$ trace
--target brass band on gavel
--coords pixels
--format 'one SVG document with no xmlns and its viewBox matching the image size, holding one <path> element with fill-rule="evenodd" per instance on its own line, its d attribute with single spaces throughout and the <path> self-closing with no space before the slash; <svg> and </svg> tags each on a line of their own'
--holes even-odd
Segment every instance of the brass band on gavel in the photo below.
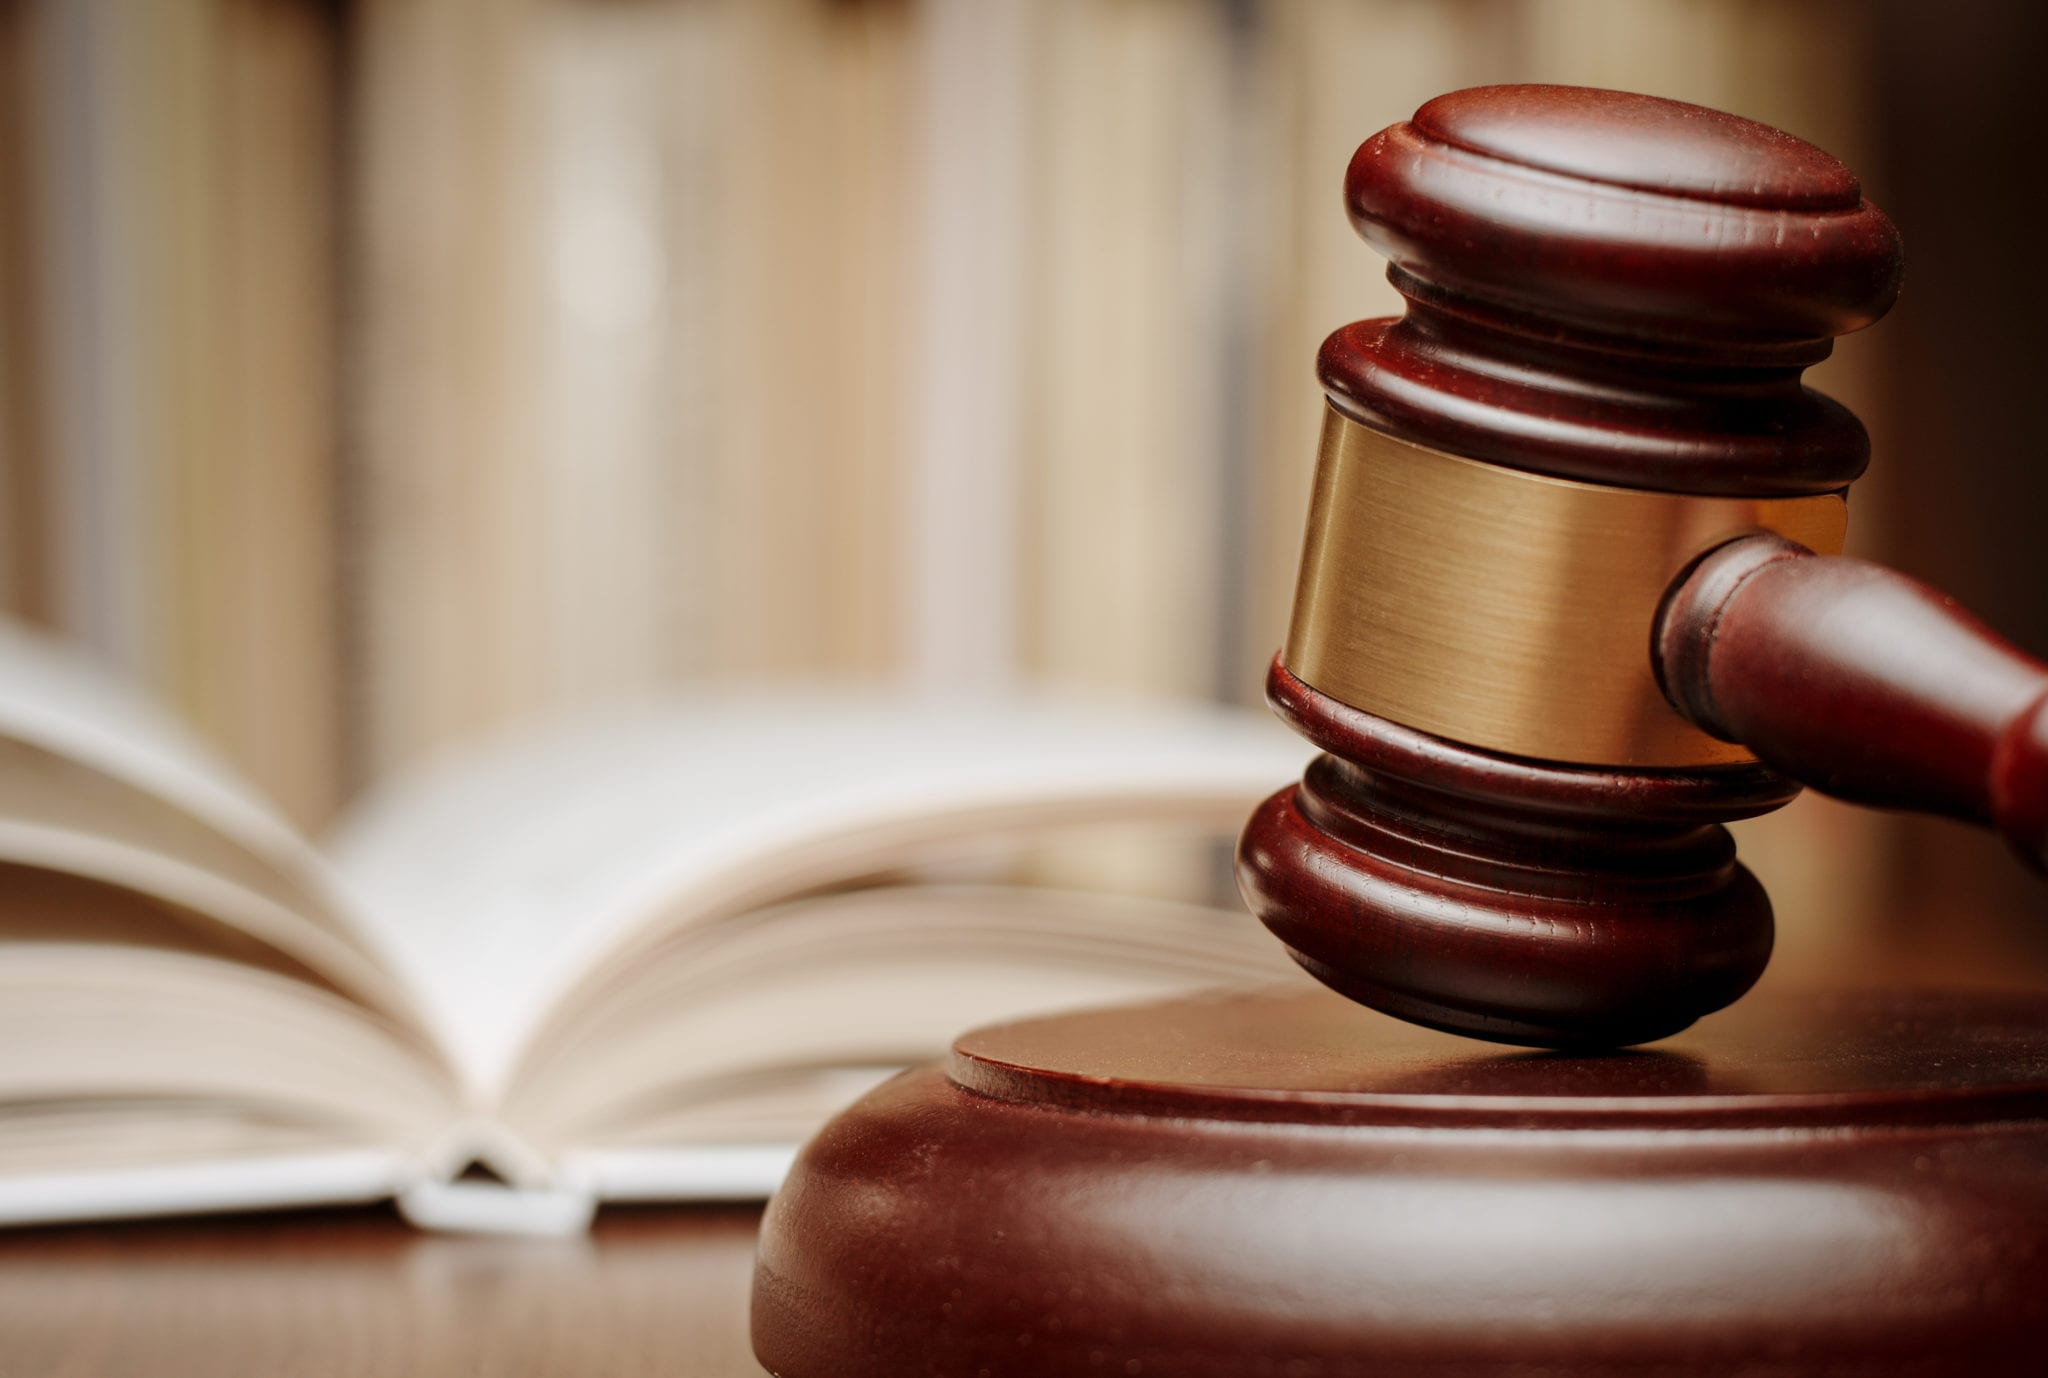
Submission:
<svg viewBox="0 0 2048 1378">
<path fill-rule="evenodd" d="M 1589 766 L 1685 767 L 1750 761 L 1744 748 L 1714 739 L 1678 716 L 1656 684 L 1651 647 L 1659 604 L 1676 579 L 1701 555 L 1735 537 L 1771 530 L 1824 555 L 1841 551 L 1848 516 L 1843 494 L 1757 499 L 1663 493 L 1556 479 L 1433 450 L 1378 432 L 1331 407 L 1326 411 L 1303 561 L 1283 662 L 1298 679 L 1344 704 L 1434 735 L 1500 753 Z"/>
</svg>

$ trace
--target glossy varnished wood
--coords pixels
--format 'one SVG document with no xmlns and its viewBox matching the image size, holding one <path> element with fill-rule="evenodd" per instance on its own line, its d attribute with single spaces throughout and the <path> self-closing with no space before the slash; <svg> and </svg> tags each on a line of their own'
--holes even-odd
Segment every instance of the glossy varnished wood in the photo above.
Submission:
<svg viewBox="0 0 2048 1378">
<path fill-rule="evenodd" d="M 588 1238 L 536 1239 L 426 1235 L 381 1210 L 88 1226 L 0 1233 L 0 1374 L 150 1375 L 154 1378 L 292 1378 L 433 1376 L 743 1378 L 762 1372 L 747 1348 L 744 1317 L 759 1210 L 746 1208 L 604 1211 Z"/>
<path fill-rule="evenodd" d="M 1995 820 L 2024 847 L 2039 834 L 2041 700 L 2032 670 L 1913 588 L 1814 556 L 1731 566 L 1709 551 L 1678 598 L 1645 600 L 1639 647 L 1679 712 L 1758 751 L 1762 763 L 1629 769 L 1493 753 L 1363 711 L 1275 662 L 1268 697 L 1325 754 L 1253 815 L 1238 851 L 1241 886 L 1258 916 L 1328 988 L 1054 1018 L 965 1036 L 947 1065 L 899 1077 L 834 1121 L 807 1149 L 765 1218 L 753 1309 L 756 1352 L 784 1378 L 1364 1375 L 2035 1375 L 2048 1355 L 2048 997 L 1878 991 L 1738 1000 L 1765 969 L 1771 909 L 1721 824 L 1777 807 L 1806 778 L 1876 802 L 1915 803 Z M 1830 494 L 1862 471 L 1868 442 L 1852 414 L 1803 387 L 1800 371 L 1887 308 L 1899 284 L 1899 237 L 1839 162 L 1785 134 L 1711 111 L 1620 93 L 1517 87 L 1454 93 L 1363 145 L 1344 187 L 1354 224 L 1389 256 L 1406 315 L 1339 329 L 1319 359 L 1331 405 L 1365 427 L 1504 469 L 1693 497 Z M 1434 1030 L 1573 1051 L 1513 1053 Z"/>
<path fill-rule="evenodd" d="M 1428 1025 L 1508 1042 L 1553 1046 L 1624 1045 L 1663 1036 L 1739 996 L 1761 972 L 1772 941 L 1769 901 L 1736 863 L 1721 822 L 1775 806 L 1805 782 L 1853 800 L 1993 823 L 2037 866 L 2048 851 L 2048 669 L 2017 653 L 1935 592 L 1854 560 L 1754 558 L 1769 542 L 1735 539 L 1664 590 L 1662 621 L 1644 614 L 1632 676 L 1653 671 L 1682 718 L 1754 753 L 1772 772 L 1592 768 L 1591 760 L 1514 760 L 1474 744 L 1553 756 L 1564 753 L 1455 730 L 1417 749 L 1422 710 L 1394 722 L 1358 711 L 1380 686 L 1318 681 L 1314 664 L 1275 663 L 1268 694 L 1284 717 L 1329 754 L 1253 816 L 1240 846 L 1240 880 L 1251 906 L 1311 973 L 1354 999 Z M 1405 315 L 1342 327 L 1322 347 L 1319 371 L 1332 405 L 1365 426 L 1486 464 L 1630 490 L 1754 499 L 1841 491 L 1865 467 L 1868 440 L 1857 418 L 1800 381 L 1838 335 L 1873 323 L 1897 296 L 1903 262 L 1899 234 L 1837 159 L 1780 131 L 1699 107 L 1623 93 L 1518 85 L 1450 93 L 1361 144 L 1345 178 L 1346 205 L 1361 236 L 1388 256 Z M 1429 655 L 1481 618 L 1444 632 L 1404 626 L 1384 657 L 1428 665 L 1448 698 L 1510 662 Z M 1299 608 L 1288 646 L 1342 644 L 1345 629 L 1312 625 L 1352 603 L 1324 595 Z M 1561 615 L 1520 617 L 1510 637 L 1566 639 L 1575 623 Z M 1617 724 L 1567 718 L 1555 741 L 1604 740 Z M 1427 533 L 1437 508 L 1397 514 Z M 1400 597 L 1383 578 L 1356 599 Z M 1346 538 L 1371 543 L 1389 519 Z"/>
<path fill-rule="evenodd" d="M 1871 324 L 1894 300 L 1902 271 L 1901 241 L 1889 220 L 1863 197 L 1855 175 L 1827 153 L 1770 127 L 1685 103 L 1583 88 L 1509 85 L 1447 94 L 1359 146 L 1343 185 L 1353 226 L 1390 260 L 1389 278 L 1408 300 L 1404 316 L 1343 327 L 1323 345 L 1319 371 L 1334 403 L 1380 429 L 1456 454 L 1560 476 L 1662 491 L 1758 496 L 1832 491 L 1855 479 L 1868 459 L 1868 438 L 1853 414 L 1800 384 L 1801 369 L 1827 356 L 1834 336 Z"/>
<path fill-rule="evenodd" d="M 1882 566 L 1859 560 L 1821 557 L 1777 537 L 1755 536 L 1714 551 L 1673 593 L 1658 626 L 1659 673 L 1666 691 L 1686 715 L 1715 735 L 1744 744 L 1784 773 L 1840 798 L 1886 807 L 1917 809 L 1993 826 L 2037 869 L 2048 865 L 2048 665 L 2027 657 L 1939 591 Z"/>
<path fill-rule="evenodd" d="M 1896 296 L 1902 264 L 1898 234 L 1847 168 L 1821 150 L 1766 126 L 1679 102 L 1576 88 L 1515 86 L 1449 93 L 1362 144 L 1345 175 L 1345 201 L 1359 234 L 1388 256 L 1405 315 L 1343 327 L 1323 345 L 1318 370 L 1333 407 L 1397 438 L 1508 468 L 1640 490 L 1753 498 L 1838 491 L 1864 469 L 1869 441 L 1858 419 L 1800 381 L 1838 334 L 1873 322 Z M 1767 897 L 1736 861 L 1722 822 L 1775 808 L 1796 788 L 1758 767 L 1625 770 L 1514 759 L 1364 713 L 1275 662 L 1268 696 L 1289 722 L 1330 754 L 1252 817 L 1240 848 L 1239 878 L 1253 909 L 1310 972 L 1353 998 L 1425 1024 L 1507 1042 L 1555 1046 L 1624 1045 L 1667 1035 L 1743 994 L 1768 961 L 1773 926 Z"/>
<path fill-rule="evenodd" d="M 1268 679 L 1269 699 L 1282 718 L 1324 750 L 1300 783 L 1270 798 L 1248 821 L 1237 855 L 1240 886 L 1252 908 L 1306 970 L 1355 1000 L 1428 1026 L 1538 1046 L 1619 1046 L 1664 1037 L 1738 998 L 1762 974 L 1773 944 L 1772 912 L 1762 888 L 1739 862 L 1723 820 L 1762 813 L 1788 800 L 1794 787 L 1757 765 L 1677 771 L 1574 768 L 1521 760 L 1450 743 L 1350 707 L 1305 685 L 1276 660 Z"/>
<path fill-rule="evenodd" d="M 1588 1056 L 1508 1052 L 1397 1023 L 1322 991 L 1292 990 L 1037 1021 L 964 1036 L 949 1065 L 904 1076 L 873 1094 L 811 1144 L 765 1219 L 753 1317 L 757 1353 L 785 1378 L 1058 1378 L 1105 1373 L 1201 1378 L 1247 1375 L 2038 1374 L 2048 1330 L 2048 999 L 1903 993 L 1757 998 L 1650 1052 Z"/>
</svg>

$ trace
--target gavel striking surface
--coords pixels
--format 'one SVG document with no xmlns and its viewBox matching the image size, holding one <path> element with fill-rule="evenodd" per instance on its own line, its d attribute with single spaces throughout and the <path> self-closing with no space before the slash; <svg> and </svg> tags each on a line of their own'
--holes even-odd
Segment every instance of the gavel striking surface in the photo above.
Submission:
<svg viewBox="0 0 2048 1378">
<path fill-rule="evenodd" d="M 2048 998 L 1891 992 L 1754 998 L 1651 1051 L 1590 1055 L 1508 1051 L 1403 1024 L 1318 989 L 1288 988 L 1012 1024 L 964 1035 L 947 1066 L 906 1073 L 815 1139 L 765 1219 L 752 1319 L 758 1355 L 784 1378 L 1049 1378 L 1113 1373 L 1193 1378 L 1257 1375 L 2038 1375 L 2048 1353 Z"/>
</svg>

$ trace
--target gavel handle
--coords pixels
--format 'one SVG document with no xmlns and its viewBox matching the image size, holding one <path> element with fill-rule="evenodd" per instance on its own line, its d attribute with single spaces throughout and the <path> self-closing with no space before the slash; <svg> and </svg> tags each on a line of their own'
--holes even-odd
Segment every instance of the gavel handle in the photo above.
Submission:
<svg viewBox="0 0 2048 1378">
<path fill-rule="evenodd" d="M 1682 714 L 1712 735 L 1747 746 L 1767 765 L 1804 784 L 1850 801 L 1938 813 L 1994 826 L 2036 869 L 2048 869 L 2048 666 L 2018 651 L 1945 595 L 1897 572 L 1860 560 L 1819 555 L 1775 535 L 1756 535 L 1723 545 L 1700 561 L 1666 598 L 1656 634 L 1657 669 L 1667 696 Z"/>
</svg>

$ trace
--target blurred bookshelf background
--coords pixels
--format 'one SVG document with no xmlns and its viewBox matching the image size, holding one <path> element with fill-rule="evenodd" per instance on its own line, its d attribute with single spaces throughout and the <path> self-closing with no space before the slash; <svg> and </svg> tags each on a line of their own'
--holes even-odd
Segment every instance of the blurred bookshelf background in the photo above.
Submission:
<svg viewBox="0 0 2048 1378">
<path fill-rule="evenodd" d="M 1319 412 L 1314 347 L 1338 323 L 1399 308 L 1338 205 L 1340 174 L 1357 142 L 1444 89 L 1510 79 L 1613 85 L 1702 102 L 1781 125 L 1843 156 L 1905 229 L 1911 268 L 1901 308 L 1814 374 L 1872 424 L 1878 462 L 1856 491 L 1855 548 L 1947 585 L 2036 654 L 2048 649 L 2048 555 L 2036 533 L 2048 480 L 2028 459 L 2042 273 L 2029 251 L 2044 23 L 2034 5 L 1610 0 L 12 0 L 0 22 L 0 605 L 92 647 L 170 703 L 302 823 L 316 826 L 361 785 L 459 735 L 539 714 L 661 692 L 793 678 L 863 679 L 939 694 L 1036 683 L 1255 702 L 1290 596 Z M 1854 945 L 1913 952 L 1935 928 L 1964 965 L 2006 959 L 2047 905 L 1989 839 L 1806 801 L 1743 840 L 1779 900 L 1784 950 L 1824 961 Z"/>
</svg>

